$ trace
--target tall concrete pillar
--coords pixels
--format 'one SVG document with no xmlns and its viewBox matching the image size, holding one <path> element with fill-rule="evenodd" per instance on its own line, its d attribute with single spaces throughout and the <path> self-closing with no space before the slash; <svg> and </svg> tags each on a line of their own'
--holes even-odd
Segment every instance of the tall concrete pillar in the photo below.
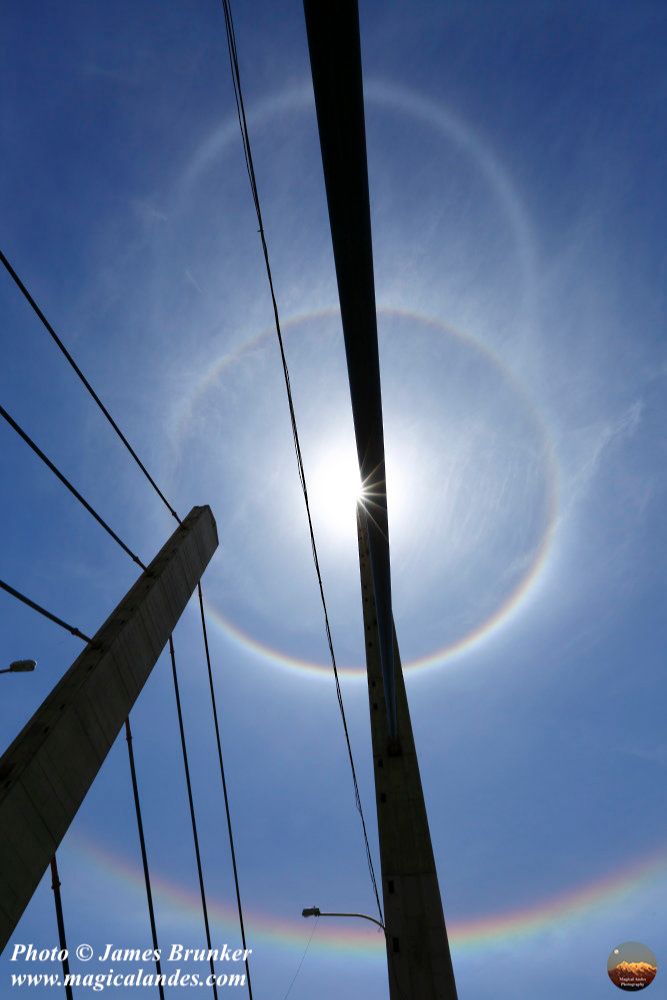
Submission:
<svg viewBox="0 0 667 1000">
<path fill-rule="evenodd" d="M 359 507 L 358 516 L 359 548 L 374 770 L 379 837 L 390 993 L 391 1000 L 458 1000 L 445 922 L 398 647 L 394 633 L 394 653 L 398 740 L 390 739 L 379 651 L 379 639 L 367 538 L 366 515 Z"/>
<path fill-rule="evenodd" d="M 175 532 L 92 639 L 0 759 L 0 950 L 4 948 L 104 761 L 122 726 L 218 545 L 216 525 L 210 507 L 195 507 Z"/>
</svg>

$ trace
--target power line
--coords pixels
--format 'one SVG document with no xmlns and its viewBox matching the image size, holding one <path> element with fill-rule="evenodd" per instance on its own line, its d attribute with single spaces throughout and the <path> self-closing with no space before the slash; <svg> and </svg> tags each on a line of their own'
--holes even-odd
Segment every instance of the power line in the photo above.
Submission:
<svg viewBox="0 0 667 1000">
<path fill-rule="evenodd" d="M 291 388 L 289 372 L 284 346 L 278 309 L 254 168 L 240 76 L 240 72 L 230 0 L 221 0 L 223 9 L 237 115 L 241 132 L 245 162 L 254 203 L 270 293 L 287 395 L 291 426 L 299 476 L 305 504 L 312 552 L 323 611 L 326 636 L 334 674 L 337 698 L 342 720 L 354 787 L 355 802 L 361 821 L 368 869 L 379 913 L 383 916 L 361 800 L 343 701 L 318 556 L 310 507 L 305 473 Z"/>
<path fill-rule="evenodd" d="M 318 923 L 318 917 L 315 920 L 305 948 L 300 961 L 294 975 L 282 1000 L 288 1000 L 289 995 L 299 974 L 308 951 Z"/>
</svg>

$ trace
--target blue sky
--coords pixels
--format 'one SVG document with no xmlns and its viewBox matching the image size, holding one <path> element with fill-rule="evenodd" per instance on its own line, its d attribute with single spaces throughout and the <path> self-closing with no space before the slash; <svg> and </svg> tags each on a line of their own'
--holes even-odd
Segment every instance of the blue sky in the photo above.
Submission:
<svg viewBox="0 0 667 1000">
<path fill-rule="evenodd" d="M 622 941 L 641 940 L 665 963 L 667 868 L 664 711 L 665 287 L 665 11 L 659 3 L 368 4 L 360 11 L 387 451 L 395 615 L 418 749 L 461 1000 L 608 995 L 607 956 Z M 373 904 L 326 648 L 263 265 L 235 117 L 221 9 L 214 3 L 39 4 L 28 1 L 5 10 L 1 63 L 2 247 L 178 511 L 209 502 L 217 519 L 221 545 L 204 583 L 256 997 L 284 997 L 311 932 L 301 907 L 372 912 Z M 353 508 L 331 506 L 330 482 L 343 476 L 354 446 L 302 7 L 260 3 L 235 10 L 239 54 L 258 180 L 338 657 L 347 668 L 364 666 Z M 152 558 L 174 525 L 7 277 L 0 281 L 3 355 L 0 382 L 3 405 L 145 561 Z M 5 425 L 2 434 L 3 578 L 87 632 L 95 631 L 135 578 L 135 568 Z M 68 940 L 133 947 L 149 940 L 125 747 L 117 742 L 59 852 Z M 132 714 L 160 941 L 201 944 L 203 936 L 168 660 L 163 655 Z M 235 941 L 232 879 L 196 608 L 190 607 L 174 634 L 216 941 Z M 36 674 L 3 677 L 2 745 L 9 743 L 79 652 L 78 641 L 2 596 L 3 657 L 38 659 Z M 383 947 L 372 929 L 320 922 L 290 997 L 387 996 Z M 376 836 L 366 690 L 354 671 L 342 677 L 367 820 Z M 42 882 L 13 939 L 55 945 L 56 929 L 49 883 Z M 0 962 L 3 983 L 15 969 L 6 952 Z"/>
</svg>

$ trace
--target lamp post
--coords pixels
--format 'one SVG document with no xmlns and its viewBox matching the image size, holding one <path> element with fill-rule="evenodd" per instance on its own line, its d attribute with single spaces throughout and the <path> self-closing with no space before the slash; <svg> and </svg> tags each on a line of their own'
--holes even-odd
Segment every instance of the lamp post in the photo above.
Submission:
<svg viewBox="0 0 667 1000">
<path fill-rule="evenodd" d="M 384 924 L 378 920 L 368 915 L 360 913 L 325 912 L 316 907 L 302 909 L 302 915 L 304 918 L 312 916 L 317 917 L 351 917 L 364 919 L 376 924 L 385 934 L 386 932 Z"/>
<path fill-rule="evenodd" d="M 17 660 L 12 662 L 9 667 L 0 669 L 0 674 L 12 672 L 33 672 L 36 666 L 36 660 L 24 659 L 22 660 Z"/>
</svg>

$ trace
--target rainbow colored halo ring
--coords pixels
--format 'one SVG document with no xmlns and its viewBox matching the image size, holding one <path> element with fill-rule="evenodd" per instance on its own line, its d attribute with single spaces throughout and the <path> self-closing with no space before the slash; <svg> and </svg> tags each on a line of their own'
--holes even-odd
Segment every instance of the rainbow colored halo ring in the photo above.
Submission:
<svg viewBox="0 0 667 1000">
<path fill-rule="evenodd" d="M 449 643 L 422 656 L 404 663 L 404 668 L 411 671 L 438 667 L 446 661 L 478 646 L 511 620 L 526 601 L 544 571 L 553 545 L 558 513 L 558 470 L 550 435 L 536 406 L 512 372 L 490 348 L 469 335 L 454 329 L 436 318 L 387 306 L 378 308 L 379 319 L 395 317 L 417 323 L 440 334 L 455 338 L 493 368 L 520 401 L 533 426 L 540 449 L 540 456 L 544 477 L 545 513 L 541 534 L 519 579 L 486 617 Z M 206 606 L 211 618 L 229 639 L 263 659 L 281 667 L 308 673 L 312 676 L 329 677 L 331 666 L 294 656 L 263 642 L 243 629 L 209 599 Z M 190 418 L 202 397 L 224 374 L 251 352 L 267 343 L 276 331 L 271 327 L 251 337 L 238 347 L 215 360 L 207 369 L 184 404 L 177 426 L 177 441 L 182 444 Z M 331 307 L 290 317 L 282 326 L 283 333 L 288 335 L 308 323 L 340 316 L 337 308 Z M 354 666 L 341 666 L 339 670 L 347 676 L 365 678 L 365 668 Z"/>
<path fill-rule="evenodd" d="M 667 850 L 663 846 L 591 881 L 521 906 L 479 915 L 448 919 L 449 941 L 456 953 L 475 955 L 522 942 L 563 927 L 573 927 L 578 920 L 590 923 L 591 917 L 623 904 L 639 892 L 644 892 L 665 878 L 667 870 Z M 144 894 L 144 879 L 141 868 L 121 854 L 115 852 L 91 832 L 79 829 L 69 834 L 66 843 L 76 851 L 78 864 L 82 859 L 116 882 L 120 881 L 137 893 L 137 900 Z M 382 959 L 384 951 L 384 939 L 361 921 L 351 921 L 349 925 L 332 921 L 320 929 L 312 947 L 322 956 L 346 954 L 350 958 Z M 245 915 L 250 941 L 286 948 L 303 949 L 305 932 L 303 919 L 252 909 Z M 199 922 L 201 918 L 201 902 L 199 893 L 157 871 L 153 876 L 154 890 L 162 906 Z M 235 905 L 214 896 L 209 903 L 210 917 L 230 935 L 238 934 L 238 915 Z"/>
</svg>

